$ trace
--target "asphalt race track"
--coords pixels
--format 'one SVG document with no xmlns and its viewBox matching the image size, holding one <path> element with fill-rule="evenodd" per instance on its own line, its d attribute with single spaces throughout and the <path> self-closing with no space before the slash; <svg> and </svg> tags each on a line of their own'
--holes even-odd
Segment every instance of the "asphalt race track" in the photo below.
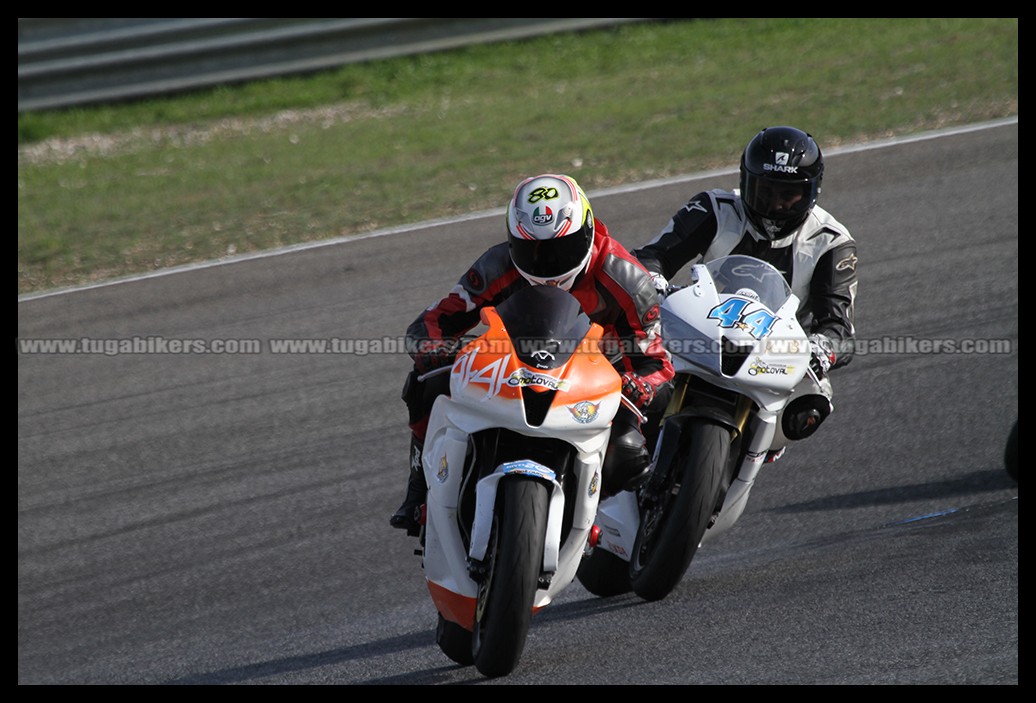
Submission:
<svg viewBox="0 0 1036 703">
<path fill-rule="evenodd" d="M 648 604 L 631 595 L 600 600 L 575 583 L 534 619 L 522 661 L 512 677 L 490 681 L 448 660 L 434 643 L 435 616 L 412 540 L 387 525 L 404 489 L 408 436 L 400 389 L 410 361 L 394 347 L 412 318 L 451 287 L 479 252 L 503 238 L 502 211 L 349 241 L 18 301 L 18 683 L 25 684 L 1018 684 L 1018 487 L 1004 470 L 1004 445 L 1018 412 L 1018 120 L 1014 119 L 965 130 L 829 153 L 821 203 L 851 229 L 859 244 L 858 332 L 866 351 L 834 375 L 836 411 L 814 438 L 792 445 L 783 459 L 763 471 L 739 524 L 700 552 L 684 580 L 666 600 Z M 597 214 L 631 248 L 651 238 L 686 199 L 703 188 L 736 185 L 733 171 L 590 194 Z M 334 352 L 274 353 L 278 340 L 334 341 Z M 29 349 L 40 340 L 75 340 L 75 349 Z"/>
</svg>

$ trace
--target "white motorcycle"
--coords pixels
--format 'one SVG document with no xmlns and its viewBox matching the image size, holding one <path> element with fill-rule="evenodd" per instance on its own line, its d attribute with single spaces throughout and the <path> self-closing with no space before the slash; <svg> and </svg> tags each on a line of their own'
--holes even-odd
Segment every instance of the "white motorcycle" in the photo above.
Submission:
<svg viewBox="0 0 1036 703">
<path fill-rule="evenodd" d="M 537 286 L 519 291 L 502 304 L 481 311 L 488 330 L 461 349 L 450 371 L 450 393 L 435 400 L 426 436 L 422 461 L 428 488 L 421 538 L 424 574 L 438 614 L 436 641 L 447 656 L 488 676 L 508 675 L 522 656 L 532 614 L 550 603 L 562 589 L 572 583 L 587 545 L 599 501 L 602 464 L 611 429 L 611 421 L 621 402 L 621 377 L 598 348 L 603 329 L 590 321 L 573 296 L 556 288 Z"/>
<path fill-rule="evenodd" d="M 680 288 L 671 287 L 661 306 L 663 335 L 676 371 L 674 394 L 661 426 L 649 479 L 636 491 L 626 491 L 601 502 L 591 538 L 591 550 L 578 571 L 579 581 L 594 595 L 609 596 L 632 591 L 648 601 L 667 597 L 685 574 L 700 545 L 727 531 L 743 513 L 752 487 L 769 453 L 781 450 L 792 440 L 807 437 L 832 409 L 830 383 L 810 370 L 810 342 L 795 316 L 800 303 L 781 274 L 771 264 L 746 256 L 728 256 L 692 268 L 692 285 Z"/>
</svg>

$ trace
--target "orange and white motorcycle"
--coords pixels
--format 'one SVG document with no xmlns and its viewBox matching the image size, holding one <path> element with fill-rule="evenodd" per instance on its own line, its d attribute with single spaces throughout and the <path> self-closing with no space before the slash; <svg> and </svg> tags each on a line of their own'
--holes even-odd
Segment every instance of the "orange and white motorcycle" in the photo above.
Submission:
<svg viewBox="0 0 1036 703">
<path fill-rule="evenodd" d="M 422 459 L 428 489 L 421 536 L 424 576 L 438 613 L 437 642 L 444 653 L 459 664 L 474 665 L 486 676 L 511 674 L 522 656 L 533 613 L 547 605 L 574 580 L 594 521 L 600 495 L 601 470 L 613 417 L 622 401 L 620 376 L 598 347 L 604 330 L 583 313 L 577 300 L 567 292 L 552 287 L 536 286 L 521 290 L 500 305 L 482 310 L 482 321 L 488 329 L 461 349 L 450 371 L 450 394 L 437 397 L 431 413 Z"/>
</svg>

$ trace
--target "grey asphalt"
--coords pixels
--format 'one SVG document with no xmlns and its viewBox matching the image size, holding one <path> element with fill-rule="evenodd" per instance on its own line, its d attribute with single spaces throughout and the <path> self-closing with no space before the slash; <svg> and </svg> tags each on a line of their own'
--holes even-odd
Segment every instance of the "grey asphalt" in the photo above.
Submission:
<svg viewBox="0 0 1036 703">
<path fill-rule="evenodd" d="M 792 445 L 783 459 L 763 471 L 739 524 L 702 550 L 671 597 L 650 605 L 632 595 L 600 600 L 575 583 L 534 619 L 522 661 L 513 676 L 491 681 L 446 659 L 433 642 L 435 617 L 412 541 L 386 522 L 403 494 L 408 431 L 399 391 L 410 361 L 393 347 L 418 312 L 446 292 L 476 255 L 503 236 L 500 212 L 269 257 L 18 301 L 18 680 L 20 684 L 1018 684 L 1018 488 L 1003 467 L 1004 444 L 1018 413 L 1018 122 L 996 126 L 829 154 L 821 202 L 851 229 L 859 243 L 860 279 L 856 325 L 868 350 L 834 375 L 836 411 L 815 437 Z M 621 242 L 633 247 L 654 235 L 678 206 L 700 189 L 737 184 L 732 171 L 646 187 L 590 193 L 598 215 Z M 273 342 L 340 339 L 339 353 L 273 353 Z M 74 339 L 95 353 L 29 353 L 26 340 Z M 183 353 L 174 346 L 216 341 L 244 348 L 258 343 L 257 353 Z"/>
</svg>

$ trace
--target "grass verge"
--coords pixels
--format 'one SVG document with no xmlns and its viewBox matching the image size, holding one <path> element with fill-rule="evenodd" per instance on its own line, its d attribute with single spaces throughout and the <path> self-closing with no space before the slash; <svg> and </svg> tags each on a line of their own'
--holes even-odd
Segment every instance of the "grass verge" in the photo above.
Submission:
<svg viewBox="0 0 1036 703">
<path fill-rule="evenodd" d="M 724 19 L 653 22 L 351 65 L 313 75 L 271 80 L 131 103 L 19 115 L 18 214 L 18 294 L 80 284 L 192 262 L 503 206 L 517 181 L 529 174 L 554 171 L 572 174 L 587 191 L 612 185 L 735 165 L 745 142 L 764 125 L 793 124 L 811 132 L 824 147 L 1018 115 L 1018 19 L 916 18 L 908 19 Z"/>
</svg>

